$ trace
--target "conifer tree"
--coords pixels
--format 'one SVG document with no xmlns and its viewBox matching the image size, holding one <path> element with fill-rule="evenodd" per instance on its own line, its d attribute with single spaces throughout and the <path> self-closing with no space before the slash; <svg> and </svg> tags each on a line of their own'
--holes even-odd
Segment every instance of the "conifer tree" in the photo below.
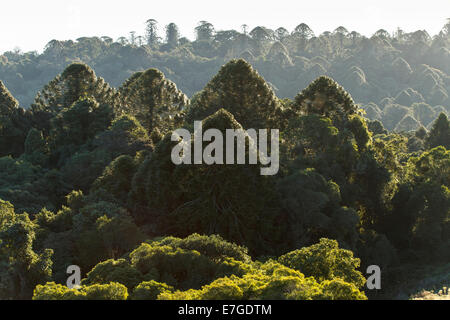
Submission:
<svg viewBox="0 0 450 320">
<path fill-rule="evenodd" d="M 117 109 L 118 97 L 117 92 L 106 83 L 102 78 L 98 78 L 93 70 L 87 65 L 80 63 L 75 63 L 68 66 L 63 72 L 48 83 L 37 95 L 34 104 L 30 107 L 33 114 L 33 121 L 36 128 L 43 131 L 44 135 L 48 135 L 50 128 L 50 119 L 63 109 L 68 108 L 75 102 L 81 98 L 93 98 L 101 105 L 107 105 L 113 109 Z"/>
<path fill-rule="evenodd" d="M 0 157 L 9 155 L 17 157 L 23 152 L 24 143 L 28 129 L 29 122 L 28 119 L 28 113 L 20 107 L 18 102 L 10 93 L 1 80 L 0 81 Z"/>
<path fill-rule="evenodd" d="M 171 141 L 171 135 L 167 135 L 157 146 L 151 156 L 144 161 L 134 177 L 129 198 L 129 206 L 138 218 L 144 220 L 146 224 L 153 224 L 152 229 L 180 236 L 186 236 L 192 233 L 209 234 L 218 234 L 230 241 L 248 246 L 252 252 L 262 253 L 272 249 L 278 245 L 285 227 L 281 222 L 279 212 L 276 208 L 277 198 L 275 193 L 273 176 L 261 176 L 259 166 L 255 165 L 222 165 L 218 164 L 208 165 L 176 165 L 172 163 L 171 156 L 172 148 L 177 144 Z M 220 130 L 225 135 L 225 129 L 238 129 L 243 128 L 228 111 L 222 109 L 202 121 L 204 131 L 214 128 Z M 270 249 L 265 243 L 271 243 Z"/>
<path fill-rule="evenodd" d="M 126 81 L 120 89 L 122 104 L 120 109 L 121 113 L 135 116 L 148 131 L 149 135 L 156 129 L 163 133 L 171 131 L 182 124 L 184 109 L 189 103 L 189 99 L 177 87 L 173 82 L 165 78 L 164 74 L 156 69 L 150 69 L 146 71 L 134 74 L 131 78 Z"/>
<path fill-rule="evenodd" d="M 34 164 L 45 165 L 48 158 L 48 146 L 43 136 L 42 132 L 32 127 L 28 133 L 24 146 L 25 148 L 24 152 L 25 158 L 29 161 Z"/>
<path fill-rule="evenodd" d="M 428 149 L 430 149 L 439 146 L 444 146 L 447 150 L 450 149 L 450 127 L 448 117 L 442 112 L 434 123 L 433 126 L 428 135 L 425 142 Z"/>
<path fill-rule="evenodd" d="M 3 115 L 8 115 L 14 112 L 19 105 L 18 101 L 14 98 L 1 80 L 0 81 L 0 114 Z"/>
<path fill-rule="evenodd" d="M 231 61 L 222 67 L 219 72 L 192 100 L 192 105 L 188 113 L 187 122 L 203 119 L 213 114 L 222 108 L 230 112 L 245 129 L 254 128 L 252 129 L 275 128 L 279 129 L 282 110 L 280 101 L 275 95 L 273 91 L 261 76 L 245 61 L 241 59 Z"/>
</svg>

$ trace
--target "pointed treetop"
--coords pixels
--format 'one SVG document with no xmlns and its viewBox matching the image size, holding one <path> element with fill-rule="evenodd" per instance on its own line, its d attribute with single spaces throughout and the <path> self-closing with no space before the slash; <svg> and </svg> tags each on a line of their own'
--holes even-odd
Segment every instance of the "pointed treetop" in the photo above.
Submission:
<svg viewBox="0 0 450 320">
<path fill-rule="evenodd" d="M 66 78 L 76 76 L 74 77 L 83 78 L 87 78 L 89 77 L 96 78 L 95 72 L 87 65 L 83 63 L 73 63 L 67 67 L 66 68 L 61 75 L 62 78 Z"/>
<path fill-rule="evenodd" d="M 135 72 L 133 75 L 124 82 L 119 90 L 121 90 L 121 91 L 130 86 L 144 73 L 142 72 Z"/>
<path fill-rule="evenodd" d="M 13 110 L 17 109 L 19 105 L 18 101 L 14 98 L 10 92 L 6 87 L 0 79 L 0 115 L 10 115 Z"/>
<path fill-rule="evenodd" d="M 280 102 L 269 85 L 252 67 L 249 63 L 242 59 L 231 61 L 222 67 L 218 73 L 206 86 L 203 90 L 196 94 L 194 98 L 188 114 L 188 121 L 202 120 L 222 108 L 233 114 L 237 121 L 245 128 L 275 128 L 281 106 Z"/>
<path fill-rule="evenodd" d="M 310 27 L 306 24 L 305 23 L 301 23 L 295 28 L 293 33 L 295 33 L 299 34 L 302 38 L 306 39 L 309 38 L 314 37 L 314 33 Z"/>
<path fill-rule="evenodd" d="M 46 144 L 42 132 L 34 128 L 31 128 L 28 133 L 24 144 L 25 146 L 25 153 L 30 155 L 36 152 L 44 153 L 45 151 Z"/>
<path fill-rule="evenodd" d="M 132 92 L 128 91 L 132 89 L 136 90 L 138 85 L 140 88 L 140 90 L 146 90 L 155 89 L 160 86 L 164 87 L 168 90 L 171 90 L 174 95 L 181 101 L 183 100 L 187 100 L 187 96 L 182 93 L 177 87 L 175 83 L 166 78 L 163 72 L 157 69 L 151 68 L 143 72 L 137 72 L 124 82 L 120 90 L 125 97 Z M 183 101 L 186 103 L 188 101 Z"/>
<path fill-rule="evenodd" d="M 447 149 L 450 149 L 450 124 L 448 119 L 446 115 L 442 112 L 433 124 L 433 125 L 426 139 L 426 146 L 429 148 L 433 148 L 439 146 L 443 146 Z"/>
<path fill-rule="evenodd" d="M 342 111 L 347 114 L 351 114 L 356 113 L 357 107 L 349 93 L 345 91 L 345 89 L 332 79 L 326 76 L 321 76 L 310 84 L 310 85 L 295 97 L 295 104 L 298 109 L 308 113 L 313 113 L 325 115 Z"/>
<path fill-rule="evenodd" d="M 138 77 L 136 77 L 136 81 L 144 82 L 163 81 L 167 81 L 167 83 L 171 83 L 171 81 L 165 78 L 164 74 L 159 70 L 157 69 L 151 68 L 143 72 L 140 72 Z"/>
<path fill-rule="evenodd" d="M 222 108 L 212 115 L 204 119 L 202 122 L 203 131 L 210 129 L 217 129 L 224 132 L 227 129 L 242 129 L 242 126 L 239 124 L 231 113 Z"/>
<path fill-rule="evenodd" d="M 116 101 L 116 91 L 108 85 L 102 78 L 97 77 L 94 71 L 88 65 L 81 63 L 72 63 L 63 72 L 48 83 L 38 94 L 35 99 L 35 103 L 31 106 L 33 111 L 40 111 L 44 110 L 48 112 L 57 112 L 63 108 L 68 107 L 83 97 L 92 97 L 101 104 L 108 104 L 115 107 Z"/>
</svg>

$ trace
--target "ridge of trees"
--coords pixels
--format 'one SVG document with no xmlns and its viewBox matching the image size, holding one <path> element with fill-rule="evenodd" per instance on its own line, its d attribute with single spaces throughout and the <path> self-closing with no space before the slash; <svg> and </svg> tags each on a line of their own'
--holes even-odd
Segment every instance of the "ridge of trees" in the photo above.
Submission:
<svg viewBox="0 0 450 320">
<path fill-rule="evenodd" d="M 379 120 L 388 131 L 414 131 L 422 126 L 428 129 L 441 112 L 449 114 L 450 88 L 449 73 L 450 57 L 449 22 L 445 24 L 440 32 L 433 36 L 422 30 L 407 33 L 399 29 L 392 34 L 381 28 L 369 38 L 342 26 L 316 35 L 307 24 L 301 23 L 291 32 L 282 27 L 272 30 L 260 25 L 249 31 L 247 26 L 241 30 L 216 30 L 212 24 L 202 20 L 195 29 L 196 39 L 192 41 L 181 36 L 176 23 L 167 24 L 164 38 L 158 32 L 163 29 L 155 19 L 149 19 L 146 24 L 145 35 L 139 36 L 133 30 L 128 37 L 121 37 L 115 41 L 109 37 L 83 37 L 73 41 L 52 40 L 47 45 L 43 53 L 11 51 L 0 55 L 0 77 L 26 110 L 33 103 L 36 92 L 65 68 L 68 63 L 81 61 L 94 67 L 100 76 L 117 88 L 134 74 L 150 68 L 158 68 L 189 97 L 202 89 L 224 63 L 232 59 L 243 58 L 250 62 L 280 98 L 293 98 L 299 91 L 321 75 L 326 75 L 336 80 L 348 90 L 370 120 Z"/>
<path fill-rule="evenodd" d="M 120 90 L 115 90 L 86 65 L 78 63 L 69 66 L 42 90 L 34 106 L 27 110 L 21 108 L 4 85 L 0 85 L 0 140 L 7 142 L 0 147 L 0 298 L 39 299 L 215 299 L 226 298 L 249 299 L 364 299 L 371 294 L 364 291 L 361 271 L 373 263 L 385 271 L 386 295 L 395 295 L 397 278 L 408 265 L 448 263 L 450 248 L 449 227 L 450 203 L 449 180 L 450 154 L 448 150 L 449 120 L 443 112 L 427 131 L 424 127 L 412 132 L 389 133 L 380 123 L 368 120 L 348 92 L 332 78 L 321 75 L 296 95 L 295 100 L 277 98 L 269 84 L 244 60 L 230 60 L 192 102 L 159 71 L 153 69 L 133 75 Z M 280 173 L 275 176 L 260 176 L 258 166 L 245 165 L 175 166 L 171 161 L 171 129 L 191 128 L 193 119 L 202 120 L 205 128 L 229 129 L 256 126 L 264 128 L 280 125 Z M 67 266 L 76 264 L 84 271 L 82 287 L 74 291 L 64 286 Z M 243 86 L 234 84 L 235 79 L 245 79 Z"/>
</svg>

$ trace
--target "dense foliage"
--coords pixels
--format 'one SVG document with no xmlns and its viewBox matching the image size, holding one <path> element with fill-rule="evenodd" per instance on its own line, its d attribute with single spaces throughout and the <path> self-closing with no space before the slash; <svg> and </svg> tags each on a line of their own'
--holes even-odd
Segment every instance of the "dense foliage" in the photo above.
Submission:
<svg viewBox="0 0 450 320">
<path fill-rule="evenodd" d="M 0 299 L 366 299 L 374 294 L 364 289 L 366 267 L 375 264 L 383 268 L 383 296 L 394 297 L 398 292 L 397 282 L 415 266 L 438 265 L 450 262 L 450 130 L 448 117 L 449 61 L 449 34 L 444 32 L 432 40 L 422 32 L 392 37 L 380 31 L 370 39 L 339 29 L 315 38 L 305 24 L 292 33 L 257 28 L 248 34 L 233 32 L 212 32 L 211 26 L 200 25 L 196 42 L 178 40 L 176 25 L 170 27 L 167 44 L 152 36 L 154 22 L 149 22 L 147 45 L 115 43 L 107 39 L 80 39 L 76 42 L 51 42 L 42 55 L 8 53 L 0 57 L 0 76 L 15 89 L 21 101 L 28 101 L 28 90 L 80 54 L 117 85 L 125 74 L 129 78 L 116 90 L 84 63 L 72 63 L 39 91 L 31 108 L 23 108 L 0 81 Z M 171 160 L 173 129 L 192 129 L 194 121 L 202 121 L 203 129 L 280 129 L 280 172 L 275 176 L 261 176 L 259 165 L 175 165 Z M 148 63 L 158 67 L 192 93 L 219 64 L 242 50 L 255 67 L 243 59 L 229 61 L 191 100 L 157 69 L 142 70 Z M 80 287 L 69 289 L 66 284 L 68 265 L 80 266 L 83 278 Z M 20 92 L 11 72 L 19 70 L 28 76 L 22 78 L 28 89 Z M 335 75 L 347 89 L 323 74 Z M 268 84 L 257 70 L 275 79 Z M 350 93 L 366 105 L 356 105 Z M 279 97 L 296 94 L 294 100 Z"/>
<path fill-rule="evenodd" d="M 428 129 L 441 112 L 449 114 L 450 84 L 450 43 L 449 38 L 450 22 L 445 25 L 439 34 L 431 36 L 424 30 L 407 33 L 400 29 L 391 34 L 382 28 L 369 38 L 342 26 L 316 35 L 307 24 L 301 23 L 291 32 L 282 27 L 273 30 L 262 26 L 249 30 L 215 30 L 214 26 L 206 21 L 201 21 L 196 29 L 196 39 L 191 41 L 181 36 L 176 24 L 172 23 L 165 27 L 165 37 L 160 37 L 157 29 L 162 29 L 154 19 L 149 19 L 144 37 L 133 31 L 129 37 L 121 37 L 115 40 L 108 37 L 83 37 L 73 41 L 51 40 L 42 53 L 10 51 L 0 55 L 0 77 L 25 108 L 33 103 L 36 92 L 71 63 L 81 61 L 93 67 L 99 75 L 116 87 L 122 86 L 131 93 L 127 98 L 135 103 L 133 113 L 139 113 L 141 103 L 130 95 L 136 85 L 148 83 L 162 77 L 155 71 L 148 71 L 140 78 L 141 72 L 150 68 L 158 68 L 189 97 L 204 88 L 199 98 L 218 103 L 225 99 L 220 94 L 220 78 L 204 86 L 219 70 L 224 63 L 236 58 L 243 58 L 252 64 L 269 83 L 256 85 L 255 91 L 264 90 L 264 85 L 270 86 L 279 98 L 292 98 L 316 78 L 322 75 L 330 76 L 346 88 L 365 111 L 368 119 L 380 121 L 388 130 L 403 131 L 416 130 L 422 126 Z M 244 91 L 249 89 L 244 83 L 249 74 L 242 70 L 233 83 Z M 172 105 L 175 111 L 183 102 L 183 98 L 167 86 L 168 92 L 173 91 L 171 98 L 179 102 Z M 162 102 L 155 111 L 167 108 L 162 101 L 164 95 L 161 91 L 162 96 L 154 96 L 155 100 Z M 272 110 L 277 105 L 275 101 L 264 106 Z M 152 99 L 151 95 L 142 94 L 138 99 Z M 211 90 L 217 90 L 217 96 L 210 95 Z M 240 114 L 234 114 L 234 116 L 241 122 Z M 228 66 L 229 71 L 240 66 Z M 153 111 L 152 101 L 147 106 Z M 143 127 L 151 125 L 144 120 Z M 218 108 L 215 104 L 207 108 Z M 199 109 L 199 114 L 206 115 Z"/>
</svg>

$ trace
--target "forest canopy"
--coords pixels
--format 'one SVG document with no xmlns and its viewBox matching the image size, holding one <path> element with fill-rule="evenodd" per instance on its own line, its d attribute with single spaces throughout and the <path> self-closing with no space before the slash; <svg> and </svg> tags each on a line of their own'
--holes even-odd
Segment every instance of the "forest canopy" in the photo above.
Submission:
<svg viewBox="0 0 450 320">
<path fill-rule="evenodd" d="M 244 58 L 261 74 L 279 98 L 291 98 L 322 74 L 333 78 L 350 92 L 353 98 L 365 111 L 368 119 L 380 121 L 386 129 L 398 132 L 416 130 L 422 126 L 428 130 L 441 111 L 449 115 L 450 79 L 450 50 L 448 41 L 450 22 L 444 25 L 441 31 L 433 37 L 423 30 L 406 32 L 399 28 L 391 34 L 382 28 L 369 37 L 341 26 L 317 35 L 306 23 L 301 23 L 291 31 L 281 27 L 274 29 L 258 26 L 251 30 L 217 30 L 207 21 L 200 21 L 195 30 L 196 38 L 192 41 L 180 35 L 179 27 L 174 22 L 162 27 L 155 19 L 149 19 L 141 35 L 134 31 L 115 40 L 107 36 L 99 37 L 82 37 L 75 40 L 51 40 L 42 53 L 32 52 L 9 51 L 0 56 L 0 71 L 1 79 L 26 110 L 33 103 L 36 92 L 63 70 L 70 63 L 83 62 L 93 67 L 98 74 L 114 87 L 119 87 L 132 76 L 151 68 L 159 69 L 189 97 L 200 91 L 225 63 L 233 59 Z"/>
<path fill-rule="evenodd" d="M 303 23 L 292 32 L 259 27 L 249 32 L 216 31 L 206 21 L 198 25 L 196 41 L 179 38 L 176 25 L 168 26 L 165 41 L 152 34 L 156 21 L 149 21 L 147 39 L 80 38 L 76 41 L 51 41 L 42 54 L 7 52 L 0 59 L 0 299 L 96 299 L 130 300 L 265 299 L 344 299 L 393 298 L 410 293 L 422 279 L 418 272 L 429 267 L 443 272 L 433 285 L 445 285 L 450 259 L 450 130 L 448 117 L 450 104 L 450 35 L 448 23 L 433 39 L 423 31 L 391 35 L 381 30 L 369 39 L 341 27 L 317 36 Z M 259 165 L 175 165 L 171 159 L 173 129 L 192 129 L 193 121 L 201 121 L 205 129 L 280 129 L 280 170 L 276 176 L 261 176 Z M 366 268 L 374 264 L 383 268 L 383 289 L 375 294 L 366 288 Z M 81 285 L 75 288 L 67 287 L 67 266 L 78 265 L 82 272 Z"/>
</svg>

